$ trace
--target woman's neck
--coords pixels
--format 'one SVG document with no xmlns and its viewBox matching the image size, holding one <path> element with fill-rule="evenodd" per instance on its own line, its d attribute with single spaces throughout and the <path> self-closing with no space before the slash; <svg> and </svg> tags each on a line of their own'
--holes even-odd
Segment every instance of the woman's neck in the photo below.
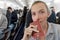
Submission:
<svg viewBox="0 0 60 40">
<path fill-rule="evenodd" d="M 40 23 L 43 31 L 45 32 L 43 33 L 47 33 L 48 27 L 48 23 L 49 22 L 45 21 Z"/>
</svg>

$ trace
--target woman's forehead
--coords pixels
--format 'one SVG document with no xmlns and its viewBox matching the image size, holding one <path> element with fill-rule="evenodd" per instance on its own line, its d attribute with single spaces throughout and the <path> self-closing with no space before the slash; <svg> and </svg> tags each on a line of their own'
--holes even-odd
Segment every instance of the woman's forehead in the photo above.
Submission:
<svg viewBox="0 0 60 40">
<path fill-rule="evenodd" d="M 44 9 L 42 10 L 46 9 L 46 7 L 44 3 L 36 3 L 38 4 L 34 4 L 31 8 L 31 12 L 32 11 L 38 10 L 37 11 L 41 9 Z"/>
</svg>

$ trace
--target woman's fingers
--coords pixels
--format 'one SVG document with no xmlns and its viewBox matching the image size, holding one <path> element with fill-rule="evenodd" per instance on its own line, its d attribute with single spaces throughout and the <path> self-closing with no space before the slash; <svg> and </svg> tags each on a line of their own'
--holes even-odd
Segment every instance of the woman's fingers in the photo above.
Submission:
<svg viewBox="0 0 60 40">
<path fill-rule="evenodd" d="M 32 30 L 29 28 L 25 28 L 25 33 L 23 34 L 28 35 L 30 36 L 32 34 Z"/>
<path fill-rule="evenodd" d="M 37 29 L 37 25 L 30 25 L 29 29 L 30 27 L 31 29 L 31 30 L 35 32 L 39 32 Z"/>
<path fill-rule="evenodd" d="M 27 28 L 25 28 L 25 33 L 26 35 L 30 35 L 30 37 L 33 31 L 35 32 L 39 32 L 37 29 L 37 24 L 36 26 L 32 25 L 31 25 Z"/>
<path fill-rule="evenodd" d="M 37 25 L 31 25 L 27 28 L 32 28 L 37 29 Z"/>
<path fill-rule="evenodd" d="M 35 32 L 40 32 L 38 30 L 33 28 L 34 29 L 30 29 Z"/>
</svg>

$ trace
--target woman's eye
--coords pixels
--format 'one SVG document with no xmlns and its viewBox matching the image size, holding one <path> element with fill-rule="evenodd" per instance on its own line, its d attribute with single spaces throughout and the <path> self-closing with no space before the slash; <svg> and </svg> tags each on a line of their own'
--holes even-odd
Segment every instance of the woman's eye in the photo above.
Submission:
<svg viewBox="0 0 60 40">
<path fill-rule="evenodd" d="M 35 11 L 33 14 L 32 12 L 32 15 L 36 15 Z"/>
<path fill-rule="evenodd" d="M 40 14 L 44 13 L 44 11 L 39 11 Z"/>
<path fill-rule="evenodd" d="M 41 11 L 41 13 L 44 13 L 44 11 Z"/>
</svg>

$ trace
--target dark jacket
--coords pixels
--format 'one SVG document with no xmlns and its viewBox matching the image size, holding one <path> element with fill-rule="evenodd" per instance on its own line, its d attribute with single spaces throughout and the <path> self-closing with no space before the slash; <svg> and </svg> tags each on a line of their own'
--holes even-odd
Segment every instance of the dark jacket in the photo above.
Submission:
<svg viewBox="0 0 60 40">
<path fill-rule="evenodd" d="M 13 24 L 15 23 L 13 22 L 17 22 L 17 14 L 14 10 L 11 14 L 8 10 L 6 16 L 8 20 L 8 25 Z"/>
<path fill-rule="evenodd" d="M 56 23 L 56 16 L 54 11 L 52 9 L 52 13 L 48 19 L 48 22 L 55 23 Z"/>
<path fill-rule="evenodd" d="M 11 23 L 17 22 L 18 17 L 17 16 L 17 12 L 15 11 L 13 11 L 11 17 Z"/>
</svg>

